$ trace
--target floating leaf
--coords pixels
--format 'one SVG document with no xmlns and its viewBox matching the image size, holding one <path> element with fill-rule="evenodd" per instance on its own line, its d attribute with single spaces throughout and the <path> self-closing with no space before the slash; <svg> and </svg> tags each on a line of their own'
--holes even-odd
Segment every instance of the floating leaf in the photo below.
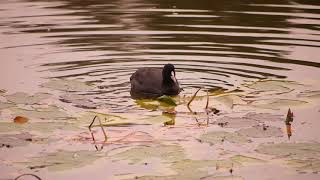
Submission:
<svg viewBox="0 0 320 180">
<path fill-rule="evenodd" d="M 79 168 L 88 165 L 92 163 L 99 158 L 103 157 L 102 155 L 97 153 L 93 151 L 66 151 L 62 150 L 55 152 L 51 153 L 47 153 L 37 157 L 31 157 L 29 161 L 23 162 L 19 162 L 19 164 L 22 164 L 26 166 L 31 169 L 35 169 L 35 167 L 47 167 L 49 171 L 64 171 L 75 168 Z"/>
<path fill-rule="evenodd" d="M 255 120 L 250 118 L 244 117 L 230 117 L 224 116 L 226 117 L 219 118 L 216 122 L 215 120 L 215 124 L 219 125 L 223 127 L 230 128 L 236 128 L 249 127 L 253 126 L 258 125 L 258 121 Z"/>
<path fill-rule="evenodd" d="M 278 115 L 269 113 L 259 113 L 251 112 L 247 114 L 246 113 L 245 118 L 246 118 L 258 121 L 259 122 L 276 121 L 283 121 L 283 117 L 282 115 Z"/>
<path fill-rule="evenodd" d="M 177 106 L 176 102 L 175 101 L 172 97 L 164 95 L 165 96 L 158 97 L 157 100 L 161 102 L 168 104 L 166 105 Z"/>
<path fill-rule="evenodd" d="M 29 133 L 21 133 L 17 134 L 0 134 L 0 148 L 5 147 L 10 148 L 18 146 L 24 146 L 28 144 L 32 141 L 32 137 L 34 137 Z"/>
<path fill-rule="evenodd" d="M 44 87 L 56 90 L 67 91 L 67 92 L 70 91 L 72 92 L 77 91 L 82 91 L 80 92 L 88 91 L 93 89 L 95 88 L 87 83 L 75 80 L 59 79 L 52 79 L 54 80 L 50 80 L 50 81 L 43 84 L 41 85 Z"/>
<path fill-rule="evenodd" d="M 102 104 L 99 103 L 96 103 L 89 99 L 91 97 L 87 97 L 83 95 L 71 94 L 67 94 L 62 96 L 61 95 L 60 99 L 62 102 L 71 103 L 76 107 L 87 109 L 95 109 Z"/>
<path fill-rule="evenodd" d="M 319 173 L 320 171 L 320 160 L 318 159 L 310 159 L 306 160 L 292 159 L 287 161 L 287 165 L 296 169 L 297 171 L 306 173 L 310 172 L 315 173 Z"/>
<path fill-rule="evenodd" d="M 23 116 L 32 118 L 37 119 L 47 119 L 52 120 L 63 119 L 67 119 L 71 117 L 64 111 L 58 107 L 56 106 L 47 106 L 49 107 L 41 108 L 31 109 L 13 108 L 12 109 L 15 114 L 19 116 Z"/>
<path fill-rule="evenodd" d="M 35 104 L 39 103 L 43 100 L 47 99 L 51 97 L 51 94 L 45 93 L 37 93 L 31 96 L 29 94 L 22 92 L 18 92 L 10 95 L 7 95 L 6 98 L 7 100 L 16 104 Z"/>
<path fill-rule="evenodd" d="M 185 155 L 184 156 L 184 151 L 181 146 L 175 145 L 156 145 L 158 146 L 147 147 L 149 146 L 135 147 L 130 149 L 123 152 L 121 152 L 112 156 L 114 158 L 118 160 L 128 160 L 132 162 L 132 164 L 135 164 L 140 162 L 144 160 L 144 159 L 153 158 L 159 158 L 165 161 L 169 161 L 171 162 L 183 159 Z"/>
<path fill-rule="evenodd" d="M 254 126 L 249 128 L 241 129 L 238 131 L 237 132 L 242 135 L 255 138 L 262 138 L 275 137 L 279 137 L 283 136 L 283 133 L 281 129 L 276 127 L 270 126 L 266 127 L 262 126 Z"/>
<path fill-rule="evenodd" d="M 28 122 L 28 118 L 22 116 L 18 116 L 14 118 L 14 123 L 23 124 L 27 122 Z"/>
<path fill-rule="evenodd" d="M 259 153 L 272 155 L 277 156 L 288 157 L 296 159 L 305 158 L 316 158 L 320 157 L 320 143 L 281 143 L 279 144 L 273 144 L 259 145 L 256 151 Z"/>
<path fill-rule="evenodd" d="M 253 82 L 251 83 L 243 84 L 243 86 L 259 91 L 268 91 L 266 92 L 274 91 L 283 92 L 287 92 L 293 89 L 298 86 L 303 86 L 293 81 L 272 80 L 261 80 L 259 81 Z"/>
<path fill-rule="evenodd" d="M 14 104 L 5 102 L 0 102 L 0 109 L 5 109 L 10 108 L 16 106 Z"/>
<path fill-rule="evenodd" d="M 251 141 L 244 136 L 237 133 L 226 132 L 224 131 L 213 131 L 205 134 L 201 135 L 199 139 L 205 142 L 212 144 L 220 143 L 226 141 L 233 143 L 246 143 Z"/>
<path fill-rule="evenodd" d="M 50 133 L 55 131 L 56 130 L 79 130 L 79 126 L 78 128 L 75 124 L 63 122 L 58 121 L 60 122 L 36 122 L 32 123 L 18 124 L 10 122 L 1 122 L 0 125 L 0 132 L 10 132 L 14 131 L 18 132 L 23 131 L 36 131 L 44 133 Z"/>
<path fill-rule="evenodd" d="M 267 161 L 256 158 L 246 156 L 240 155 L 236 155 L 230 158 L 233 162 L 237 162 L 243 165 L 246 164 L 253 164 L 264 163 Z"/>
<path fill-rule="evenodd" d="M 287 99 L 266 99 L 264 100 L 257 100 L 252 102 L 251 105 L 258 108 L 271 109 L 277 110 L 281 108 L 285 108 L 295 106 L 299 106 L 307 104 L 309 102 L 299 100 Z"/>
</svg>

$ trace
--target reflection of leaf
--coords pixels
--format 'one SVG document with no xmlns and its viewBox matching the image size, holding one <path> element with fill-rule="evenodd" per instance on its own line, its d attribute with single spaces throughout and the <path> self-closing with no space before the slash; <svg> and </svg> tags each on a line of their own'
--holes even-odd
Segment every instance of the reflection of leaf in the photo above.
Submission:
<svg viewBox="0 0 320 180">
<path fill-rule="evenodd" d="M 47 99 L 52 96 L 50 95 L 52 94 L 44 93 L 37 93 L 31 96 L 30 96 L 26 93 L 22 92 L 18 92 L 10 95 L 7 95 L 6 98 L 7 100 L 16 104 L 36 104 L 42 101 L 43 100 Z"/>
<path fill-rule="evenodd" d="M 237 132 L 242 135 L 249 136 L 247 137 L 260 138 L 276 137 L 280 137 L 283 136 L 283 133 L 281 129 L 276 127 L 271 126 L 266 128 L 265 128 L 262 126 L 254 126 L 256 127 L 244 128 L 246 129 L 241 129 L 238 131 Z"/>
<path fill-rule="evenodd" d="M 50 153 L 45 154 L 37 157 L 33 157 L 28 161 L 20 163 L 18 164 L 23 164 L 28 166 L 29 168 L 38 167 L 47 167 L 49 171 L 63 171 L 75 168 L 79 168 L 87 165 L 94 162 L 97 158 L 103 157 L 95 152 L 89 151 L 65 151 L 61 150 L 61 151 Z"/>
<path fill-rule="evenodd" d="M 51 89 L 59 90 L 64 91 L 88 91 L 94 89 L 94 87 L 89 85 L 88 83 L 83 82 L 75 80 L 59 79 L 52 79 L 54 80 L 50 80 L 50 81 L 43 84 L 41 85 L 44 87 Z"/>
<path fill-rule="evenodd" d="M 213 131 L 202 135 L 198 138 L 204 142 L 205 142 L 213 144 L 220 143 L 226 141 L 233 143 L 246 143 L 251 141 L 244 136 L 237 133 L 234 133 L 222 131 Z"/>
<path fill-rule="evenodd" d="M 172 106 L 177 106 L 177 105 L 175 101 L 172 97 L 164 95 L 165 96 L 158 97 L 157 100 L 161 102 L 165 103 Z"/>
</svg>

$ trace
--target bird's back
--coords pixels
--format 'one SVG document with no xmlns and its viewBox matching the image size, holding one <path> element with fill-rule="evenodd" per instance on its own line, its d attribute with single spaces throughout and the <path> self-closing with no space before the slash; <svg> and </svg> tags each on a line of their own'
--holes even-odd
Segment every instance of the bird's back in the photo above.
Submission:
<svg viewBox="0 0 320 180">
<path fill-rule="evenodd" d="M 162 74 L 162 69 L 158 68 L 139 68 L 135 73 L 134 72 L 130 78 L 131 86 L 131 95 L 135 97 L 138 96 L 137 99 L 140 96 L 144 98 L 151 98 L 158 97 L 162 95 L 162 79 L 163 81 Z"/>
</svg>

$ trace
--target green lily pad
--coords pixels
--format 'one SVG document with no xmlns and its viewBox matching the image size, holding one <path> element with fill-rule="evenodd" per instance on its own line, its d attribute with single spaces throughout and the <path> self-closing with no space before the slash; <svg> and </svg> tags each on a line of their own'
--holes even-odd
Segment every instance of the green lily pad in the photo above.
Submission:
<svg viewBox="0 0 320 180">
<path fill-rule="evenodd" d="M 158 110 L 161 105 L 159 101 L 152 100 L 146 99 L 140 99 L 135 101 L 137 105 L 141 106 L 140 107 L 145 109 L 155 111 L 153 110 Z"/>
<path fill-rule="evenodd" d="M 30 96 L 29 94 L 22 92 L 19 92 L 9 95 L 6 96 L 6 99 L 10 102 L 17 104 L 35 104 L 39 103 L 43 100 L 50 98 L 53 95 L 46 93 L 37 93 L 33 95 Z"/>
<path fill-rule="evenodd" d="M 237 132 L 242 135 L 254 138 L 260 138 L 277 137 L 282 137 L 283 135 L 283 133 L 281 129 L 273 126 L 266 127 L 260 126 L 254 126 L 249 128 L 241 129 L 238 131 Z"/>
<path fill-rule="evenodd" d="M 320 143 L 281 143 L 279 144 L 271 144 L 259 145 L 257 149 L 256 150 L 258 153 L 272 155 L 276 156 L 287 157 L 293 159 L 317 158 L 320 157 Z"/>
<path fill-rule="evenodd" d="M 247 143 L 251 141 L 247 138 L 247 137 L 237 133 L 234 133 L 222 131 L 213 131 L 205 134 L 201 135 L 199 139 L 205 142 L 212 144 L 220 143 L 226 141 L 233 143 Z"/>
<path fill-rule="evenodd" d="M 175 101 L 172 97 L 164 95 L 165 96 L 158 97 L 157 100 L 161 102 L 166 103 L 168 105 L 173 106 L 177 106 L 176 102 Z"/>
<path fill-rule="evenodd" d="M 58 79 L 54 79 L 42 84 L 42 86 L 47 88 L 57 90 L 71 92 L 80 91 L 82 92 L 92 90 L 94 89 L 94 87 L 87 83 L 76 80 Z"/>
<path fill-rule="evenodd" d="M 58 107 L 56 106 L 47 106 L 49 107 L 42 108 L 30 109 L 14 108 L 10 109 L 18 116 L 22 116 L 26 117 L 30 119 L 34 118 L 37 119 L 47 119 L 51 120 L 64 119 L 69 119 L 70 117 L 67 113 Z"/>
<path fill-rule="evenodd" d="M 30 161 L 22 162 L 17 163 L 26 166 L 31 169 L 35 169 L 38 167 L 44 168 L 44 167 L 48 168 L 49 171 L 64 171 L 69 170 L 75 168 L 79 168 L 88 165 L 92 163 L 103 156 L 95 151 L 66 151 L 63 150 L 51 153 L 46 153 L 40 156 L 36 157 L 32 157 L 28 160 Z"/>
<path fill-rule="evenodd" d="M 185 155 L 184 156 L 184 151 L 182 147 L 177 145 L 159 145 L 155 146 L 151 146 L 151 147 L 147 146 L 135 147 L 120 153 L 114 155 L 111 157 L 117 160 L 127 160 L 131 161 L 132 164 L 136 164 L 141 162 L 146 159 L 151 158 L 159 158 L 165 161 L 167 161 L 171 162 L 183 159 Z"/>
</svg>

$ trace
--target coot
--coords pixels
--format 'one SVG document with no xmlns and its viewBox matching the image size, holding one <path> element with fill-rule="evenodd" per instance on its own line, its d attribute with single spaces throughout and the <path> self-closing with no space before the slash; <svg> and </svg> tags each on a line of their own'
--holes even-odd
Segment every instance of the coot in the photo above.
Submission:
<svg viewBox="0 0 320 180">
<path fill-rule="evenodd" d="M 167 95 L 171 96 L 173 95 L 177 95 L 180 93 L 180 89 L 178 81 L 176 79 L 175 74 L 175 70 L 174 65 L 170 64 L 166 64 L 163 68 L 148 68 L 150 67 L 139 68 L 135 73 L 134 72 L 130 78 L 131 85 L 131 89 L 130 93 L 132 98 L 136 99 L 145 98 L 155 98 L 159 97 L 163 95 Z"/>
</svg>

